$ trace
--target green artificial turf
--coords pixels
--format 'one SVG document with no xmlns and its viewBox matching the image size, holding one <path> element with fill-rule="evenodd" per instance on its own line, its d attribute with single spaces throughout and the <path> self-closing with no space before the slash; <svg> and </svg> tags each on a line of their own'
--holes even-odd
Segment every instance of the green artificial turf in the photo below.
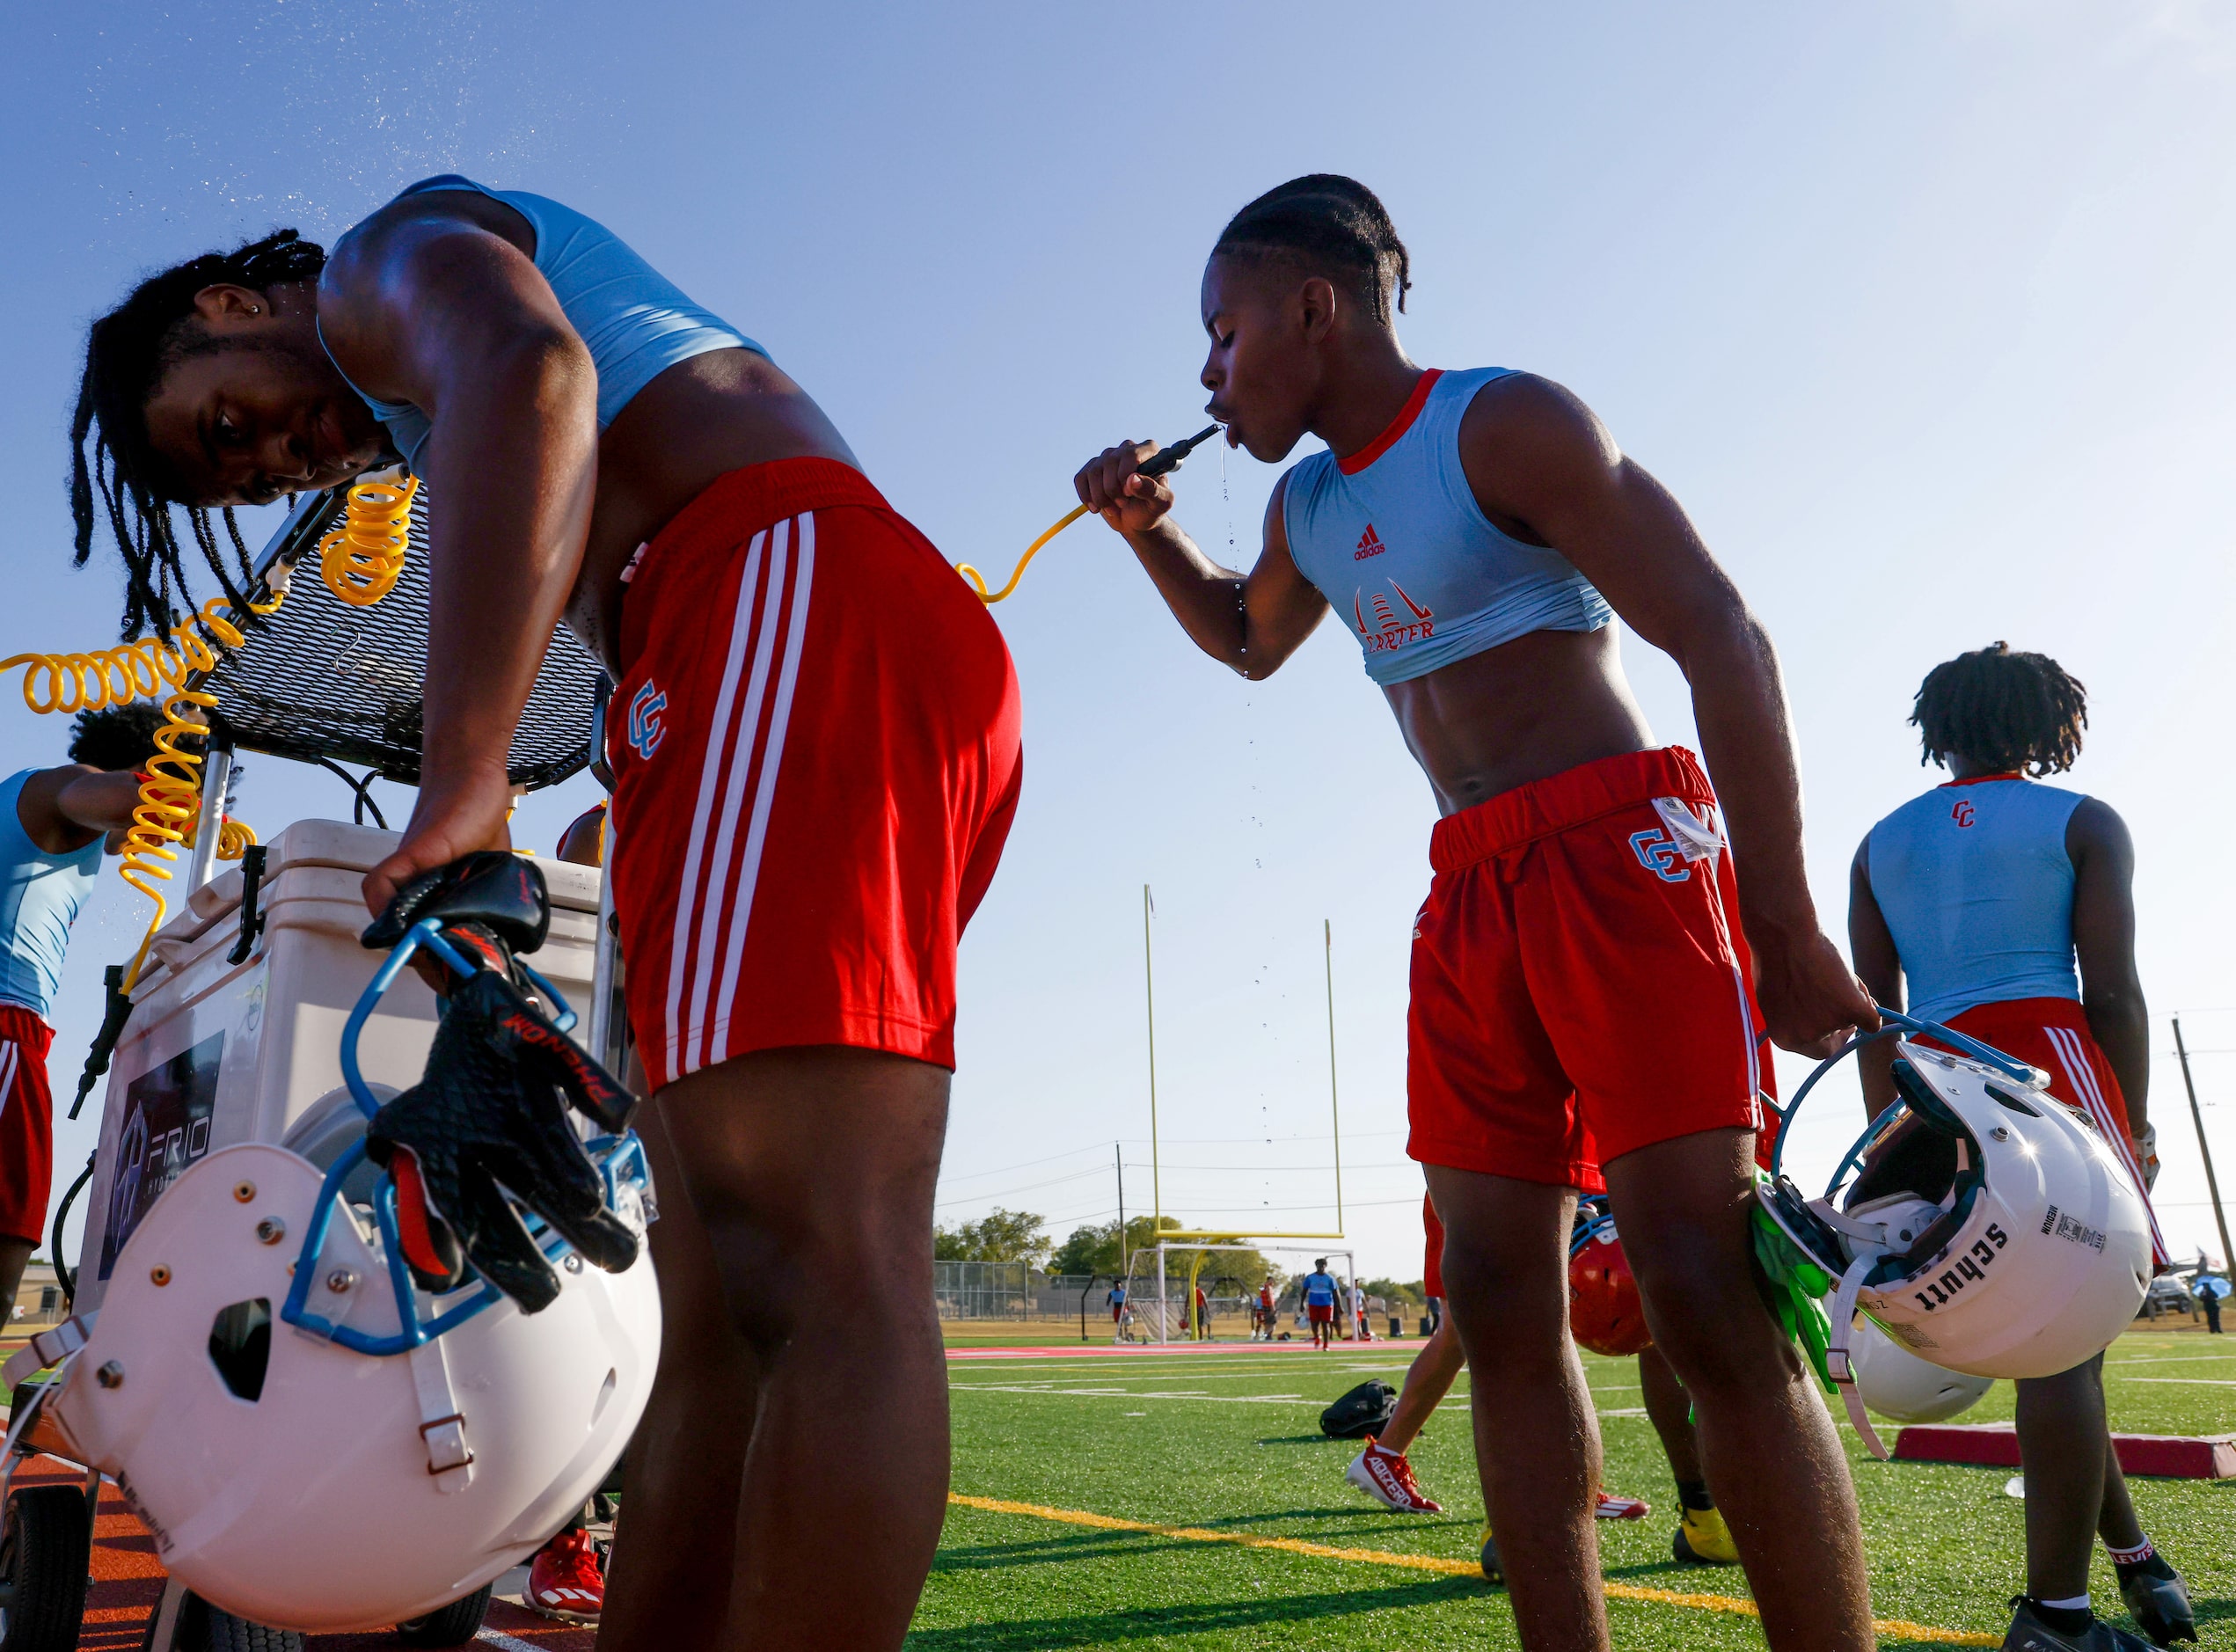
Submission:
<svg viewBox="0 0 2236 1652">
<path fill-rule="evenodd" d="M 1482 1514 L 1465 1410 L 1465 1378 L 1410 1454 L 1424 1490 L 1446 1506 L 1443 1516 L 1398 1517 L 1349 1488 L 1341 1473 L 1357 1448 L 1319 1436 L 1318 1410 L 1340 1392 L 1373 1375 L 1398 1384 L 1417 1342 L 1312 1352 L 1275 1348 L 1238 1354 L 956 1360 L 950 1363 L 957 1494 L 1146 1523 L 1465 1561 L 1473 1558 Z M 1046 1648 L 1506 1648 L 1516 1645 L 1503 1593 L 1472 1578 L 1144 1532 L 1098 1529 L 954 1504 L 909 1645 L 918 1652 L 1038 1652 Z M 1947 1630 L 1999 1635 L 2022 1579 L 2022 1503 L 2004 1493 L 2009 1471 L 1872 1461 L 1843 1422 L 1862 1506 L 1877 1616 Z M 1606 1489 L 1653 1501 L 1648 1519 L 1598 1524 L 1607 1578 L 1677 1592 L 1744 1597 L 1747 1586 L 1736 1569 L 1677 1567 L 1670 1557 L 1675 1496 L 1657 1441 L 1641 1413 L 1633 1362 L 1586 1356 L 1606 1450 Z M 2115 1428 L 2138 1434 L 2227 1432 L 2236 1398 L 2236 1339 L 2136 1332 L 2114 1347 L 2106 1371 Z M 2236 1482 L 2132 1481 L 2145 1528 L 2189 1579 L 2204 1647 L 2236 1648 Z M 1648 1601 L 1609 1601 L 1616 1645 L 1645 1648 L 1758 1648 L 1764 1641 L 1752 1618 Z M 2100 1550 L 2092 1584 L 2100 1611 L 2119 1621 L 2116 1582 Z M 2001 1383 L 1961 1422 L 2007 1421 L 2013 1392 Z M 1889 1648 L 1950 1643 L 1889 1635 Z"/>
</svg>

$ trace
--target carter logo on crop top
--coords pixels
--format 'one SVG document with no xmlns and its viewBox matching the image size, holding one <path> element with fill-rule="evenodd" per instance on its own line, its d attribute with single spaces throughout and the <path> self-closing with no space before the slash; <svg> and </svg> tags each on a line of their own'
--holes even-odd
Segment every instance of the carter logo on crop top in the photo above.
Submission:
<svg viewBox="0 0 2236 1652">
<path fill-rule="evenodd" d="M 1539 630 L 1593 631 L 1608 623 L 1612 612 L 1597 590 L 1560 552 L 1505 534 L 1485 516 L 1464 473 L 1458 446 L 1460 421 L 1478 391 L 1509 374 L 1504 369 L 1423 372 L 1403 409 L 1376 441 L 1340 462 L 1328 451 L 1309 456 L 1289 472 L 1282 486 L 1282 523 L 1293 561 L 1337 611 L 1350 618 L 1370 678 L 1385 685 L 1424 676 L 1447 664 Z"/>
<path fill-rule="evenodd" d="M 1369 593 L 1366 587 L 1355 593 L 1353 603 L 1354 622 L 1369 654 L 1399 648 L 1434 636 L 1434 611 L 1414 601 L 1395 580 L 1386 581 L 1390 593 L 1394 593 L 1397 607 L 1381 590 Z M 1361 609 L 1361 597 L 1365 597 L 1366 610 Z"/>
</svg>

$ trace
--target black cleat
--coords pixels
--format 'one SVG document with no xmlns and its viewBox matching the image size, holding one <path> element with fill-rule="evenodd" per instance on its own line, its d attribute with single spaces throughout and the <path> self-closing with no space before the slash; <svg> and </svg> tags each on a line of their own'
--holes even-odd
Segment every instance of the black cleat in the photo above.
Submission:
<svg viewBox="0 0 2236 1652">
<path fill-rule="evenodd" d="M 1505 1582 L 1502 1561 L 1487 1518 L 1482 1528 L 1480 1554 L 1480 1562 L 1482 1574 L 1487 1583 L 1502 1586 Z"/>
<path fill-rule="evenodd" d="M 2160 1576 L 2139 1568 L 2121 1568 L 2121 1597 L 2137 1626 L 2154 1645 L 2163 1648 L 2180 1641 L 2198 1641 L 2193 1611 L 2181 1576 L 2169 1564 Z"/>
<path fill-rule="evenodd" d="M 2147 1643 L 2130 1633 L 2093 1618 L 2086 1629 L 2074 1633 L 2052 1628 L 2036 1615 L 2034 1603 L 2023 1596 L 2013 1598 L 2014 1617 L 2001 1644 L 2002 1652 L 2148 1652 Z"/>
</svg>

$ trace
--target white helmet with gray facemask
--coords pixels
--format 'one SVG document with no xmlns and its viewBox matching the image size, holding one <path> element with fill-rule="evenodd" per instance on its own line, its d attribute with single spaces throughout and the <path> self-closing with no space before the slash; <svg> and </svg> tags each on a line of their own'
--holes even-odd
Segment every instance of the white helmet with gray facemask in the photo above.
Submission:
<svg viewBox="0 0 2236 1652">
<path fill-rule="evenodd" d="M 1953 1054 L 1900 1037 L 1891 1069 L 1898 1099 L 1852 1146 L 1821 1198 L 1809 1199 L 1783 1174 L 1757 1188 L 1767 1214 L 1810 1261 L 1835 1280 L 1828 1365 L 1860 1434 L 1884 1457 L 1857 1396 L 1851 1350 L 1859 1309 L 1900 1346 L 1940 1368 L 1977 1377 L 2023 1378 L 2054 1376 L 2086 1362 L 2118 1335 L 2142 1305 L 2152 1268 L 2147 1211 L 2119 1159 L 2082 1114 L 2049 1094 L 2047 1075 L 1952 1030 L 1883 1012 L 1892 1032 L 1922 1033 L 1965 1054 Z M 1795 1098 L 1794 1108 L 1830 1064 L 1828 1061 Z"/>
</svg>

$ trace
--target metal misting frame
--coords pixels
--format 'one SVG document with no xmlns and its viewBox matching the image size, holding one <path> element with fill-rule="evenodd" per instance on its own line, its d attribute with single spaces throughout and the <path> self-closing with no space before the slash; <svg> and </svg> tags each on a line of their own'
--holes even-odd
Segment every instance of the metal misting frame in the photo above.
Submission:
<svg viewBox="0 0 2236 1652">
<path fill-rule="evenodd" d="M 1155 1045 L 1152 922 L 1154 909 L 1151 887 L 1144 883 L 1144 925 L 1149 1097 L 1151 1125 L 1153 1233 L 1158 1253 L 1158 1341 L 1170 1341 L 1165 1322 L 1166 1261 L 1170 1248 L 1198 1251 L 1259 1249 L 1243 1240 L 1341 1240 L 1345 1239 L 1341 1174 L 1340 1107 L 1332 962 L 1332 920 L 1324 918 L 1324 968 L 1326 998 L 1335 1224 L 1333 1232 L 1164 1229 L 1161 1200 L 1161 1160 L 1158 1112 Z M 1329 1253 L 1351 1258 L 1351 1277 L 1355 1277 L 1355 1255 L 1347 1250 Z M 1120 1244 L 1124 1245 L 1122 1220 Z"/>
</svg>

